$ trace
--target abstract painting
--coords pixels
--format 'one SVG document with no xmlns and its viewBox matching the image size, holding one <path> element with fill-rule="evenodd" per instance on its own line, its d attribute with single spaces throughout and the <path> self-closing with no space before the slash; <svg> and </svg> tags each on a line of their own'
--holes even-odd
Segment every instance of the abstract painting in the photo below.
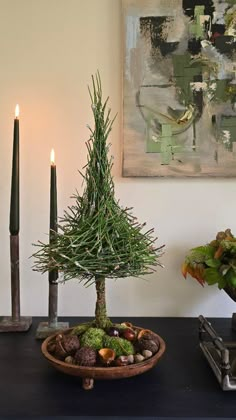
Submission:
<svg viewBox="0 0 236 420">
<path fill-rule="evenodd" d="M 236 176 L 236 0 L 123 0 L 124 46 L 123 107 L 123 130 L 124 136 L 123 159 L 123 175 L 127 176 L 200 177 L 213 176 L 232 177 Z"/>
</svg>

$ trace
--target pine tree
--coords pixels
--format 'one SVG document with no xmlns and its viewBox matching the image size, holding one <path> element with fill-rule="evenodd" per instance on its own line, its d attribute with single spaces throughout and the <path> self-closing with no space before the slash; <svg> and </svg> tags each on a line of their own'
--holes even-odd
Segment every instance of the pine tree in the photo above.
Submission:
<svg viewBox="0 0 236 420">
<path fill-rule="evenodd" d="M 95 326 L 105 328 L 110 323 L 106 310 L 105 285 L 105 278 L 119 278 L 133 276 L 139 276 L 152 273 L 157 265 L 161 266 L 159 259 L 163 246 L 156 248 L 152 229 L 144 233 L 141 232 L 145 224 L 139 224 L 136 218 L 131 213 L 132 209 L 120 207 L 119 202 L 115 199 L 113 179 L 111 173 L 113 159 L 108 157 L 109 147 L 107 140 L 112 128 L 114 120 L 110 118 L 111 109 L 107 109 L 109 97 L 103 103 L 101 81 L 98 72 L 92 79 L 92 87 L 89 91 L 94 121 L 94 128 L 89 127 L 90 137 L 86 144 L 88 153 L 88 162 L 85 168 L 85 174 L 80 173 L 84 177 L 85 188 L 81 197 L 77 191 L 73 197 L 76 202 L 65 211 L 58 228 L 58 233 L 54 232 L 54 242 L 49 244 L 38 243 L 39 250 L 34 254 L 35 262 L 34 269 L 43 273 L 57 269 L 64 274 L 64 281 L 77 278 L 87 286 L 95 282 L 97 297 L 95 316 Z"/>
</svg>

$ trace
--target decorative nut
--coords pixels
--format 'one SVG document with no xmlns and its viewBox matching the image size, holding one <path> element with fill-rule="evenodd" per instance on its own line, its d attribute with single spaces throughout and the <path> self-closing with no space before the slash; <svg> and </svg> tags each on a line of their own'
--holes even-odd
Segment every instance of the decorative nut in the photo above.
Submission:
<svg viewBox="0 0 236 420">
<path fill-rule="evenodd" d="M 143 338 L 144 335 L 146 339 L 146 337 L 148 338 L 152 338 L 153 334 L 154 333 L 150 330 L 146 329 L 141 329 L 143 330 L 140 330 L 137 337 L 138 339 Z"/>
<path fill-rule="evenodd" d="M 128 356 L 119 356 L 115 361 L 116 366 L 125 366 L 129 364 Z"/>
<path fill-rule="evenodd" d="M 123 338 L 124 338 L 129 341 L 133 341 L 135 339 L 136 335 L 134 331 L 130 328 L 125 329 L 122 333 Z"/>
<path fill-rule="evenodd" d="M 54 342 L 49 342 L 47 348 L 48 352 L 52 354 L 55 352 L 56 347 L 56 343 Z"/>
<path fill-rule="evenodd" d="M 149 358 L 154 354 L 149 350 L 143 350 L 142 352 L 142 356 L 143 355 L 145 359 Z"/>
<path fill-rule="evenodd" d="M 74 364 L 74 358 L 71 356 L 67 356 L 64 361 L 66 362 L 64 363 L 73 364 Z"/>
<path fill-rule="evenodd" d="M 61 341 L 63 339 L 63 335 L 62 334 L 58 334 L 56 337 L 56 341 Z"/>
<path fill-rule="evenodd" d="M 127 327 L 127 328 L 131 328 L 132 330 L 133 326 L 130 322 L 124 322 L 122 323 L 121 324 L 121 325 Z"/>
<path fill-rule="evenodd" d="M 114 327 L 110 327 L 107 332 L 108 335 L 111 336 L 118 337 L 120 332 L 118 328 Z"/>
<path fill-rule="evenodd" d="M 138 363 L 143 361 L 144 360 L 144 356 L 138 353 L 135 355 L 134 354 L 134 359 L 135 363 Z"/>
<path fill-rule="evenodd" d="M 134 354 L 133 356 L 132 354 L 128 356 L 128 360 L 129 364 L 133 364 L 134 362 Z"/>
<path fill-rule="evenodd" d="M 114 350 L 109 348 L 103 348 L 98 351 L 98 352 L 101 362 L 105 365 L 110 365 L 114 360 L 116 355 Z"/>
</svg>

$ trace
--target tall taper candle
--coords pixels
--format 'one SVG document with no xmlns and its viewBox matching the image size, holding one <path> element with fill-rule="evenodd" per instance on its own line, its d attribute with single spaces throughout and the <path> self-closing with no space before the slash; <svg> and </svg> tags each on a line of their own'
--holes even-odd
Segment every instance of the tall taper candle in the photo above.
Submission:
<svg viewBox="0 0 236 420">
<path fill-rule="evenodd" d="M 57 179 L 56 174 L 55 155 L 54 151 L 52 148 L 51 155 L 51 167 L 50 188 L 50 238 L 50 242 L 52 242 L 54 238 L 54 232 L 57 232 Z M 56 270 L 52 270 L 54 271 L 49 272 L 49 282 L 52 283 L 56 281 L 58 277 L 58 271 Z"/>
<path fill-rule="evenodd" d="M 13 139 L 13 145 L 12 168 L 11 192 L 10 216 L 10 221 L 9 228 L 11 235 L 17 235 L 19 232 L 19 105 L 16 105 L 15 112 L 14 126 Z"/>
</svg>

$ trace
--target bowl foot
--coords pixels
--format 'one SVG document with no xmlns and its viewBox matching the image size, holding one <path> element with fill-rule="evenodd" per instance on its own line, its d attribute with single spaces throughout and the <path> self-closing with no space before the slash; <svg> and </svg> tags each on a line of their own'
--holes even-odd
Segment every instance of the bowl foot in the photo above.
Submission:
<svg viewBox="0 0 236 420">
<path fill-rule="evenodd" d="M 90 378 L 83 378 L 82 386 L 84 390 L 89 390 L 93 389 L 94 385 L 94 379 Z"/>
</svg>

